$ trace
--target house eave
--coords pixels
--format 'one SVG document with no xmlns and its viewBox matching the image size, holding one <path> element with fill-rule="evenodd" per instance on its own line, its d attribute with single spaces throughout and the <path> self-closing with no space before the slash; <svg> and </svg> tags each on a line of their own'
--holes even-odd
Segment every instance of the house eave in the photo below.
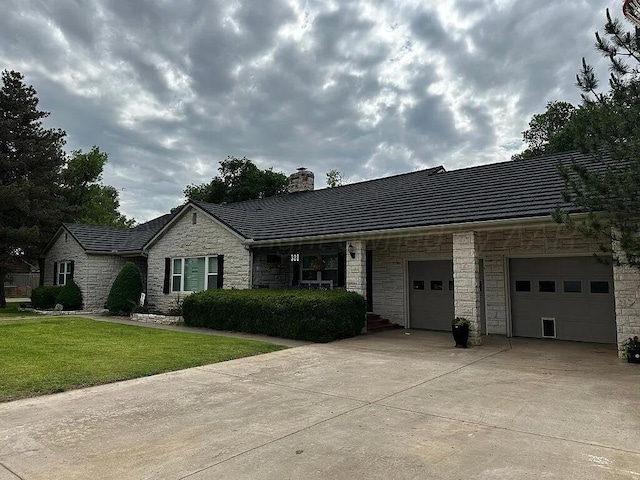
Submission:
<svg viewBox="0 0 640 480">
<path fill-rule="evenodd" d="M 510 227 L 529 227 L 559 225 L 548 215 L 543 216 L 523 217 L 516 218 L 457 223 L 410 227 L 349 232 L 325 235 L 292 237 L 279 239 L 253 240 L 251 239 L 244 242 L 247 246 L 251 247 L 300 243 L 310 244 L 344 240 L 344 241 L 357 239 L 368 240 L 401 236 L 414 236 L 426 234 L 444 234 L 470 230 L 479 231 L 486 231 L 499 230 Z M 581 218 L 586 214 L 575 214 L 575 218 Z"/>
</svg>

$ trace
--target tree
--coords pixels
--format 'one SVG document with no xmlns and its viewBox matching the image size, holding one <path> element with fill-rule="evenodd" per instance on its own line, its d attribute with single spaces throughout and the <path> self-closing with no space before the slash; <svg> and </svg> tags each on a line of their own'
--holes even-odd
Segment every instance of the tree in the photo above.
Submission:
<svg viewBox="0 0 640 480">
<path fill-rule="evenodd" d="M 93 146 L 89 152 L 85 153 L 80 150 L 73 151 L 61 173 L 63 188 L 63 194 L 67 205 L 66 220 L 70 222 L 112 227 L 131 227 L 134 223 L 134 219 L 129 219 L 119 212 L 119 197 L 118 192 L 114 187 L 102 184 L 102 175 L 104 166 L 108 160 L 108 154 L 100 151 L 97 146 Z"/>
<path fill-rule="evenodd" d="M 563 198 L 587 212 L 586 218 L 577 217 L 558 209 L 553 216 L 556 220 L 590 237 L 598 240 L 603 251 L 613 256 L 614 262 L 640 268 L 640 75 L 640 31 L 626 32 L 619 20 L 613 20 L 606 10 L 605 39 L 596 32 L 596 49 L 609 59 L 611 73 L 608 92 L 598 92 L 599 82 L 592 67 L 583 58 L 581 71 L 577 76 L 577 84 L 583 93 L 582 117 L 579 127 L 582 131 L 579 139 L 581 148 L 591 153 L 594 158 L 598 159 L 607 153 L 620 162 L 620 167 L 608 169 L 605 173 L 596 173 L 576 164 L 560 170 L 565 183 Z M 612 242 L 620 245 L 620 250 L 611 249 Z"/>
<path fill-rule="evenodd" d="M 329 188 L 332 188 L 343 185 L 343 180 L 344 174 L 336 169 L 330 169 L 326 174 L 326 182 Z"/>
<path fill-rule="evenodd" d="M 576 116 L 577 109 L 570 103 L 562 101 L 547 102 L 545 113 L 535 114 L 529 123 L 529 129 L 522 132 L 524 141 L 528 147 L 522 152 L 512 156 L 512 160 L 519 160 L 538 157 L 545 154 L 569 151 L 576 148 L 576 131 L 572 126 L 572 121 Z"/>
<path fill-rule="evenodd" d="M 61 169 L 66 161 L 63 150 L 65 132 L 59 129 L 45 129 L 41 121 L 50 114 L 38 109 L 38 99 L 34 87 L 25 85 L 23 76 L 18 72 L 4 70 L 2 74 L 2 87 L 0 91 L 0 278 L 4 280 L 12 256 L 36 257 L 45 241 L 50 237 L 60 222 L 63 203 L 59 179 Z M 6 306 L 3 288 L 0 294 L 0 307 Z"/>
<path fill-rule="evenodd" d="M 250 160 L 245 157 L 241 159 L 229 156 L 220 163 L 219 174 L 209 183 L 197 185 L 193 184 L 186 187 L 184 191 L 185 197 L 189 199 L 219 204 L 268 197 L 287 192 L 288 179 L 283 173 L 275 172 L 271 169 L 261 170 Z"/>
</svg>

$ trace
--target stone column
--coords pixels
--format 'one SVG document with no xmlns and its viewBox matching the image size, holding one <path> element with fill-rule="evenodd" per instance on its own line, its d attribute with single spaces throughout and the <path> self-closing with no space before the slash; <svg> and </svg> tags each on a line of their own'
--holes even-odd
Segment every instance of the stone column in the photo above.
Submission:
<svg viewBox="0 0 640 480">
<path fill-rule="evenodd" d="M 346 290 L 358 293 L 366 298 L 366 241 L 347 241 L 345 245 L 346 257 Z M 349 252 L 349 245 L 353 246 L 355 253 L 355 258 L 352 258 Z"/>
<path fill-rule="evenodd" d="M 469 344 L 478 345 L 482 344 L 481 333 L 481 317 L 480 270 L 478 248 L 478 241 L 476 232 L 470 231 L 453 234 L 453 265 L 454 287 L 454 309 L 456 317 L 465 317 L 470 323 Z"/>
<path fill-rule="evenodd" d="M 625 265 L 613 265 L 615 310 L 618 351 L 619 357 L 623 357 L 622 345 L 626 342 L 628 338 L 636 335 L 640 336 L 640 271 L 636 268 Z M 615 241 L 612 244 L 612 248 L 616 255 L 624 262 L 624 255 L 620 248 L 619 243 Z"/>
</svg>

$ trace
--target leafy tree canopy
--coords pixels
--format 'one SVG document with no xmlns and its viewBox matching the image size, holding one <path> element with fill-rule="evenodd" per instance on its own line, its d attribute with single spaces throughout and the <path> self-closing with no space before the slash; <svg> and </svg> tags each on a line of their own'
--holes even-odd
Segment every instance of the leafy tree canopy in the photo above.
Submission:
<svg viewBox="0 0 640 480">
<path fill-rule="evenodd" d="M 343 173 L 336 169 L 330 169 L 326 174 L 326 182 L 329 188 L 332 188 L 343 185 L 343 181 L 344 175 Z"/>
<path fill-rule="evenodd" d="M 114 187 L 102 184 L 102 175 L 104 166 L 108 160 L 108 154 L 100 151 L 97 146 L 93 146 L 91 150 L 85 153 L 80 150 L 73 151 L 61 174 L 63 189 L 63 193 L 67 206 L 66 218 L 70 222 L 113 227 L 131 227 L 135 221 L 126 217 L 119 212 L 119 193 Z"/>
<path fill-rule="evenodd" d="M 512 156 L 513 161 L 537 157 L 550 153 L 557 153 L 576 149 L 576 131 L 572 128 L 571 121 L 576 117 L 576 109 L 571 103 L 560 101 L 555 101 L 547 104 L 545 113 L 534 114 L 529 124 L 529 129 L 522 132 L 524 141 L 528 147 L 522 152 Z"/>
<path fill-rule="evenodd" d="M 184 193 L 186 198 L 194 200 L 220 204 L 262 198 L 281 194 L 287 192 L 288 178 L 283 173 L 275 172 L 271 169 L 261 170 L 250 160 L 245 157 L 239 159 L 235 157 L 230 156 L 220 163 L 219 174 L 208 183 L 197 185 L 193 184 L 186 187 Z"/>
</svg>

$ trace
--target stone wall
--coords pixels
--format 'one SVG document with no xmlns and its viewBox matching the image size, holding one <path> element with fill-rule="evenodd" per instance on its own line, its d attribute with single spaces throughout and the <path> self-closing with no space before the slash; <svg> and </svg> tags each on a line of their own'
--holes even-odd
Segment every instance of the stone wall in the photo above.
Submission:
<svg viewBox="0 0 640 480">
<path fill-rule="evenodd" d="M 290 260 L 291 254 L 286 254 L 259 252 L 254 252 L 253 257 L 253 269 L 252 286 L 257 288 L 261 287 L 268 288 L 279 288 L 291 286 L 292 265 Z M 279 261 L 274 262 L 275 258 Z"/>
<path fill-rule="evenodd" d="M 453 233 L 453 268 L 454 290 L 454 305 L 455 317 L 464 317 L 470 322 L 469 331 L 469 343 L 478 346 L 481 342 L 481 306 L 480 277 L 480 259 L 478 253 L 478 236 L 476 232 Z"/>
<path fill-rule="evenodd" d="M 367 249 L 372 250 L 373 264 L 373 311 L 394 323 L 404 326 L 406 317 L 405 309 L 406 297 L 406 279 L 405 264 L 407 260 L 452 259 L 452 239 L 450 234 L 435 235 L 371 240 L 367 241 Z"/>
<path fill-rule="evenodd" d="M 366 298 L 366 242 L 360 241 L 349 241 L 346 245 L 352 244 L 355 254 L 354 259 L 347 251 L 346 258 L 346 290 L 358 293 L 359 294 Z"/>
<path fill-rule="evenodd" d="M 622 345 L 631 337 L 636 336 L 640 336 L 640 271 L 633 267 L 618 265 L 614 265 L 613 271 L 614 277 L 614 288 L 618 345 L 619 355 L 623 356 L 623 349 Z M 619 258 L 624 259 L 624 255 L 619 246 L 618 242 L 614 242 L 612 246 Z"/>
<path fill-rule="evenodd" d="M 113 255 L 87 255 L 82 248 L 71 235 L 63 231 L 46 255 L 44 269 L 44 279 L 45 285 L 53 285 L 54 262 L 74 261 L 74 280 L 79 287 L 83 295 L 84 310 L 96 310 L 104 308 L 108 294 L 115 278 L 127 260 L 119 256 Z"/>
<path fill-rule="evenodd" d="M 484 266 L 485 313 L 487 333 L 494 334 L 507 334 L 508 309 L 507 288 L 505 281 L 508 256 L 571 255 L 593 254 L 599 251 L 597 243 L 573 233 L 558 225 L 550 225 L 545 227 L 533 228 L 515 227 L 498 231 L 478 232 L 476 236 L 477 249 Z M 435 233 L 430 235 L 389 238 L 367 241 L 367 248 L 373 250 L 373 291 L 374 311 L 393 322 L 405 326 L 406 316 L 406 277 L 405 266 L 408 261 L 453 259 L 452 234 Z"/>
<path fill-rule="evenodd" d="M 187 209 L 179 219 L 149 248 L 147 263 L 148 267 L 147 286 L 148 301 L 149 305 L 158 310 L 165 311 L 176 305 L 177 301 L 184 298 L 184 294 L 172 292 L 168 294 L 163 293 L 165 267 L 165 258 L 209 256 L 224 255 L 223 288 L 250 288 L 250 252 L 245 249 L 241 239 L 237 236 L 207 215 L 192 207 Z M 194 225 L 192 213 L 196 212 L 196 222 Z"/>
</svg>

